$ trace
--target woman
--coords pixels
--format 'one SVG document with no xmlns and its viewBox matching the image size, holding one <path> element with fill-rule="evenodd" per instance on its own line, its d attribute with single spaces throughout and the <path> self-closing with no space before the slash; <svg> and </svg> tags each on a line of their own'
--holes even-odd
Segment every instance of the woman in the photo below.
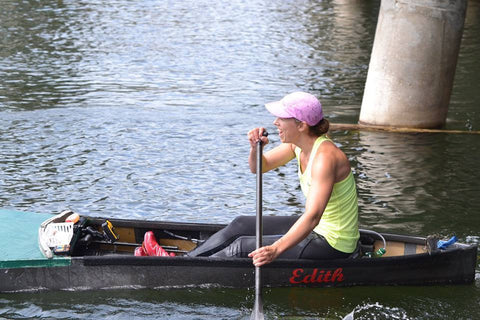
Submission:
<svg viewBox="0 0 480 320">
<path fill-rule="evenodd" d="M 358 224 L 358 208 L 355 183 L 347 157 L 326 135 L 329 126 L 328 121 L 324 119 L 321 104 L 315 96 L 302 92 L 294 92 L 275 102 L 266 104 L 267 110 L 275 116 L 274 124 L 277 128 L 282 144 L 263 155 L 262 164 L 264 172 L 274 169 L 296 158 L 298 162 L 298 173 L 302 190 L 306 198 L 305 212 L 298 218 L 294 217 L 264 217 L 264 246 L 255 251 L 255 217 L 238 217 L 228 226 L 213 236 L 205 243 L 190 253 L 191 256 L 201 255 L 251 257 L 255 266 L 261 266 L 271 262 L 278 257 L 284 258 L 331 259 L 348 257 L 355 251 L 359 237 Z M 260 138 L 264 144 L 268 144 L 268 138 L 262 136 L 264 128 L 256 128 L 247 133 L 251 148 L 248 163 L 253 174 L 256 170 L 256 143 Z"/>
</svg>

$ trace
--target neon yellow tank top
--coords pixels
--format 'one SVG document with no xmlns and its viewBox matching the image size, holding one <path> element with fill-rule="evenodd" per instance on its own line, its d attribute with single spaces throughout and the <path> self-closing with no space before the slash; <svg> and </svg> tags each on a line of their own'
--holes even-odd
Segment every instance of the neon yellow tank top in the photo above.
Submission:
<svg viewBox="0 0 480 320">
<path fill-rule="evenodd" d="M 318 225 L 314 229 L 315 232 L 323 236 L 332 247 L 338 250 L 349 254 L 355 250 L 359 238 L 358 223 L 358 207 L 356 187 L 354 178 L 351 171 L 348 176 L 343 180 L 334 184 L 330 198 Z M 298 163 L 298 172 L 301 188 L 303 193 L 307 198 L 311 183 L 311 166 L 319 146 L 325 141 L 332 141 L 323 134 L 315 141 L 305 172 L 301 173 L 300 157 L 301 149 L 296 146 L 295 152 Z"/>
</svg>

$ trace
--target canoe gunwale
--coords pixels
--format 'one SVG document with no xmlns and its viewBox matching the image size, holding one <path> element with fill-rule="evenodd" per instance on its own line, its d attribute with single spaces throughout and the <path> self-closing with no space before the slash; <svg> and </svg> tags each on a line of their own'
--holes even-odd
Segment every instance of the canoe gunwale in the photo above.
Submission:
<svg viewBox="0 0 480 320">
<path fill-rule="evenodd" d="M 216 232 L 221 229 L 228 225 L 224 224 L 199 223 L 183 222 L 171 222 L 167 221 L 145 220 L 123 219 L 113 219 L 107 218 L 97 217 L 83 216 L 88 219 L 95 224 L 100 224 L 107 220 L 111 221 L 114 225 L 114 227 L 125 227 L 129 228 L 152 229 L 159 229 L 176 230 L 191 231 Z"/>
<path fill-rule="evenodd" d="M 432 258 L 439 257 L 443 258 L 453 254 L 463 254 L 467 255 L 469 251 L 474 251 L 475 256 L 477 251 L 477 246 L 473 244 L 457 244 L 457 247 L 431 253 L 420 253 L 409 255 L 395 256 L 376 258 L 368 258 L 364 257 L 360 258 L 335 259 L 323 260 L 301 259 L 278 259 L 263 267 L 264 268 L 306 267 L 315 267 L 321 265 L 322 267 L 349 266 L 380 265 L 389 265 L 404 261 L 417 261 L 421 259 L 431 260 Z M 72 257 L 72 261 L 83 261 L 84 266 L 113 265 L 157 265 L 176 266 L 180 265 L 195 266 L 221 265 L 226 266 L 245 266 L 254 268 L 250 258 L 229 258 L 207 257 L 190 257 L 186 256 L 170 257 L 153 257 L 149 256 L 143 257 L 138 257 L 127 255 L 107 255 L 103 256 L 90 256 Z"/>
<path fill-rule="evenodd" d="M 250 258 L 232 258 L 198 257 L 179 256 L 175 257 L 136 257 L 132 255 L 114 255 L 88 256 L 72 257 L 72 260 L 82 259 L 85 266 L 104 265 L 157 265 L 174 266 L 179 265 L 200 266 L 198 265 L 213 266 L 217 264 L 227 266 L 244 266 L 253 268 Z M 369 258 L 363 257 L 332 260 L 322 260 L 300 259 L 296 260 L 286 259 L 278 259 L 264 267 L 267 268 L 275 268 L 296 267 L 300 266 L 309 267 L 314 267 L 320 265 L 325 267 L 342 265 L 346 266 L 363 265 L 391 265 L 403 261 L 415 261 L 418 259 L 430 259 L 439 255 L 444 258 L 453 252 L 461 251 L 460 252 L 475 250 L 475 259 L 476 257 L 477 246 L 473 244 L 456 243 L 446 250 L 442 250 L 431 253 L 417 253 L 408 255 L 390 256 L 386 256 L 379 258 Z M 207 234 L 212 234 L 225 227 L 225 224 L 178 222 L 147 220 L 119 219 L 114 218 L 109 220 L 113 223 L 115 227 L 132 228 L 136 230 L 161 230 L 195 232 L 203 232 Z M 380 233 L 388 241 L 410 243 L 418 245 L 425 245 L 426 238 L 419 236 L 402 235 L 389 233 Z M 107 218 L 85 216 L 94 224 L 101 224 Z M 374 235 L 375 240 L 380 240 L 380 237 Z"/>
</svg>

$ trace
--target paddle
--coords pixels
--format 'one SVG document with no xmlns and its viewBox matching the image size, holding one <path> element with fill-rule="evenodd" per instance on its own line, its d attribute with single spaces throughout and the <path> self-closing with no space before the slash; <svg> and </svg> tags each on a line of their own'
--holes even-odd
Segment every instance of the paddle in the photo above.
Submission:
<svg viewBox="0 0 480 320">
<path fill-rule="evenodd" d="M 259 249 L 262 245 L 262 235 L 263 231 L 262 218 L 262 158 L 263 144 L 260 138 L 257 144 L 257 151 L 256 174 L 256 243 L 256 249 Z M 255 267 L 255 301 L 254 308 L 251 315 L 250 320 L 264 320 L 263 307 L 262 291 L 261 276 L 261 272 L 260 267 Z M 263 130 L 263 136 L 268 136 L 267 132 Z"/>
</svg>

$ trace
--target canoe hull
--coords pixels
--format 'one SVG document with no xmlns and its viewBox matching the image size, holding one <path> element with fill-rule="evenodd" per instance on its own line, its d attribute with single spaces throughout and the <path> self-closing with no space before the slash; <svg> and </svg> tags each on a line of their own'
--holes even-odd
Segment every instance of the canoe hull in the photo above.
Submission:
<svg viewBox="0 0 480 320">
<path fill-rule="evenodd" d="M 203 286 L 207 285 L 239 288 L 252 287 L 254 280 L 254 269 L 249 259 L 231 259 L 176 257 L 177 258 L 159 257 L 99 256 L 101 257 L 72 257 L 70 265 L 59 266 L 14 268 L 0 270 L 0 291 L 42 290 L 126 288 L 149 288 L 195 286 Z M 262 268 L 263 284 L 269 287 L 334 287 L 364 285 L 412 285 L 463 284 L 472 283 L 475 277 L 476 247 L 467 247 L 431 255 L 411 256 L 369 259 L 319 261 L 300 260 L 296 261 L 285 260 L 277 261 Z"/>
<path fill-rule="evenodd" d="M 0 292 L 6 292 L 30 290 L 54 290 L 122 288 L 150 288 L 196 286 L 216 286 L 238 288 L 253 287 L 255 271 L 250 259 L 176 256 L 178 257 L 134 257 L 133 250 L 143 238 L 145 231 L 154 230 L 160 243 L 168 244 L 177 242 L 180 247 L 191 244 L 190 240 L 180 240 L 174 237 L 170 239 L 172 233 L 188 238 L 205 239 L 225 225 L 110 219 L 126 244 L 101 244 L 94 246 L 84 254 L 65 257 L 7 261 L 0 261 Z M 383 234 L 387 242 L 387 254 L 379 258 L 365 258 L 333 260 L 277 260 L 262 268 L 263 285 L 270 287 L 336 287 L 366 285 L 414 285 L 465 284 L 474 282 L 477 257 L 477 246 L 457 243 L 445 250 L 437 251 L 430 254 L 424 251 L 425 238 L 399 235 Z M 106 219 L 89 217 L 92 226 L 101 225 Z"/>
</svg>

